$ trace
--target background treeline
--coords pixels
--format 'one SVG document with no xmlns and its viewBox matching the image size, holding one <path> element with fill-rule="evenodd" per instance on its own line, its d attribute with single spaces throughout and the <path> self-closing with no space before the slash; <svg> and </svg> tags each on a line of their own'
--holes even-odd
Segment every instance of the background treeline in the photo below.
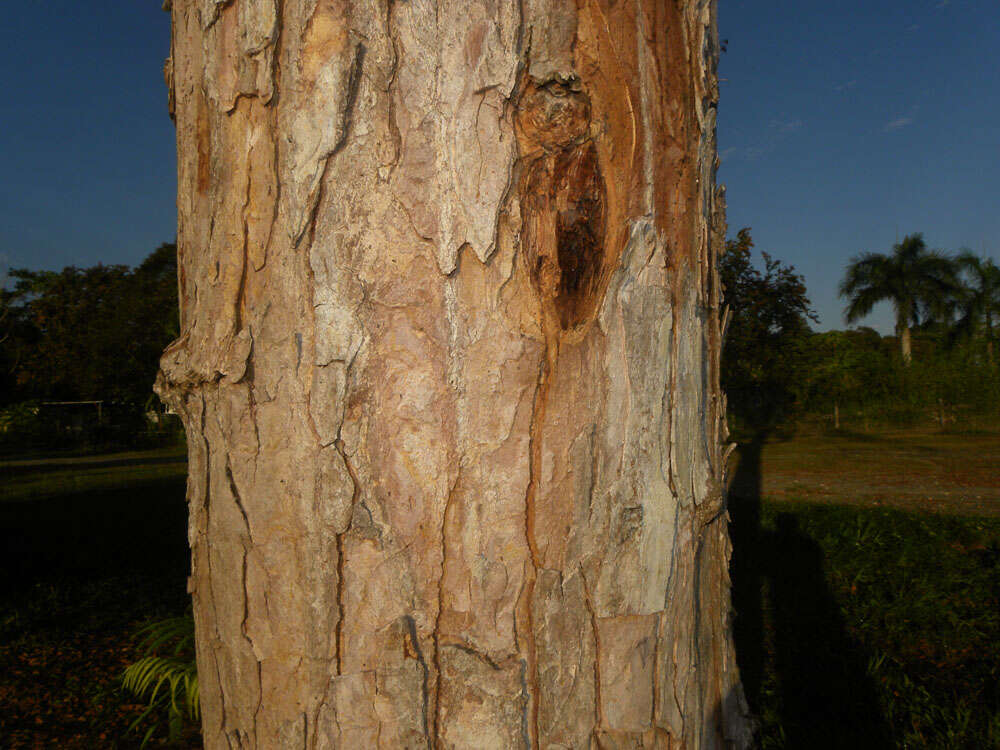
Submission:
<svg viewBox="0 0 1000 750">
<path fill-rule="evenodd" d="M 762 253 L 763 268 L 754 265 L 751 230 L 743 229 L 729 242 L 720 263 L 726 302 L 731 312 L 723 358 L 722 379 L 728 398 L 730 422 L 737 436 L 777 430 L 836 429 L 863 431 L 896 427 L 926 427 L 996 430 L 1000 413 L 1000 372 L 995 361 L 993 326 L 1000 303 L 1000 284 L 993 264 L 964 253 L 954 257 L 925 250 L 919 234 L 907 238 L 897 245 L 893 256 L 861 255 L 849 264 L 842 287 L 850 311 L 867 313 L 876 301 L 904 299 L 897 313 L 897 336 L 883 336 L 870 328 L 815 333 L 809 324 L 816 321 L 803 279 L 793 268 Z M 905 268 L 895 276 L 889 260 L 909 254 L 918 259 L 909 266 L 933 273 L 932 283 Z M 905 356 L 900 344 L 904 333 L 910 341 Z M 873 258 L 891 267 L 871 269 Z"/>
<path fill-rule="evenodd" d="M 164 243 L 135 268 L 119 265 L 84 268 L 68 267 L 59 272 L 11 269 L 0 293 L 0 452 L 29 452 L 33 450 L 94 449 L 143 446 L 177 438 L 178 421 L 166 417 L 151 389 L 163 348 L 178 334 L 176 245 Z M 66 404 L 81 401 L 102 402 L 98 404 Z"/>
<path fill-rule="evenodd" d="M 907 236 L 888 257 L 869 253 L 851 260 L 842 285 L 849 318 L 861 318 L 880 299 L 891 301 L 897 311 L 897 336 L 883 336 L 870 328 L 817 333 L 804 279 L 790 266 L 762 252 L 762 266 L 755 263 L 752 235 L 746 227 L 727 243 L 720 270 L 730 313 L 722 366 L 731 424 L 737 437 L 774 431 L 841 429 L 856 431 L 923 426 L 953 429 L 995 429 L 1000 421 L 1000 370 L 996 364 L 993 324 L 1000 316 L 1000 273 L 993 264 L 965 253 L 953 257 L 927 250 L 920 235 Z M 162 349 L 179 334 L 175 245 L 164 243 L 135 268 L 119 265 L 45 271 L 11 270 L 0 294 L 0 449 L 1 453 L 146 446 L 180 438 L 178 420 L 166 416 L 151 390 Z M 58 402 L 101 401 L 101 406 Z"/>
</svg>

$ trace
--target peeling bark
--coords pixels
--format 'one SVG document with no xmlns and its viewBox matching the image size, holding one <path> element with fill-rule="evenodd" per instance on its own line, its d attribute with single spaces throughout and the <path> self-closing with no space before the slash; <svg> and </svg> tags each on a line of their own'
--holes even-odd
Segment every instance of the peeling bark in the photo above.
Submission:
<svg viewBox="0 0 1000 750">
<path fill-rule="evenodd" d="M 751 733 L 731 647 L 725 485 L 725 405 L 717 380 L 722 331 L 716 257 L 725 235 L 723 193 L 715 187 L 716 32 L 713 1 L 475 0 L 174 0 L 172 57 L 165 69 L 178 139 L 179 278 L 183 333 L 163 355 L 157 390 L 183 417 L 188 433 L 191 574 L 206 747 L 716 748 L 748 746 Z"/>
</svg>

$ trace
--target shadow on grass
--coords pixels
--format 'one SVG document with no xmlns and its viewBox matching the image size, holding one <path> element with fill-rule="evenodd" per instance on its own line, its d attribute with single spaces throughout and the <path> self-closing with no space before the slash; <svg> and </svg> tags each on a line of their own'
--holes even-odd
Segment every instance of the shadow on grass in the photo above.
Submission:
<svg viewBox="0 0 1000 750">
<path fill-rule="evenodd" d="M 767 433 L 761 434 L 742 447 L 730 494 L 731 533 L 734 549 L 731 565 L 735 618 L 734 637 L 744 688 L 752 710 L 762 721 L 764 734 L 776 729 L 783 745 L 796 748 L 890 747 L 889 730 L 880 711 L 875 685 L 866 670 L 867 657 L 848 634 L 843 617 L 824 577 L 823 554 L 818 544 L 800 529 L 796 517 L 788 512 L 778 515 L 774 529 L 764 528 L 761 519 L 761 454 Z"/>
<path fill-rule="evenodd" d="M 52 580 L 92 581 L 127 573 L 154 577 L 183 574 L 189 564 L 185 531 L 187 509 L 184 499 L 184 478 L 142 482 L 131 486 L 97 491 L 85 491 L 30 501 L 0 504 L 0 565 L 4 571 L 0 595 L 7 595 Z"/>
</svg>

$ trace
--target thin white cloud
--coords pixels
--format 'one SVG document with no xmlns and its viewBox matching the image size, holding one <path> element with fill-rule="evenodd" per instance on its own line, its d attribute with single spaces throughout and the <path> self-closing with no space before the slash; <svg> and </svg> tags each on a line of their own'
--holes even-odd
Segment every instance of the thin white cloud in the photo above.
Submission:
<svg viewBox="0 0 1000 750">
<path fill-rule="evenodd" d="M 759 133 L 758 142 L 751 145 L 735 147 L 728 147 L 719 153 L 720 158 L 735 161 L 741 160 L 753 162 L 761 159 L 769 155 L 792 134 L 803 130 L 805 125 L 803 120 L 799 118 L 790 118 L 786 119 L 776 118 L 770 120 L 765 128 Z"/>
<path fill-rule="evenodd" d="M 857 84 L 857 80 L 853 79 L 837 85 L 835 87 L 835 91 L 841 92 L 849 90 L 855 88 Z"/>
<path fill-rule="evenodd" d="M 900 117 L 889 122 L 883 127 L 884 132 L 892 132 L 900 129 L 912 124 L 913 120 L 911 117 Z"/>
<path fill-rule="evenodd" d="M 788 120 L 780 120 L 774 119 L 769 122 L 769 127 L 773 130 L 783 134 L 797 131 L 801 129 L 803 125 L 802 119 Z"/>
</svg>

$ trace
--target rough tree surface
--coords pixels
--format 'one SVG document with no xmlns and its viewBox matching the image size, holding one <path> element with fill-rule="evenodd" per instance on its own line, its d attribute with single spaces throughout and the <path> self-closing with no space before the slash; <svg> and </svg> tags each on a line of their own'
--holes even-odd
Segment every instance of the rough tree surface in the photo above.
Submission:
<svg viewBox="0 0 1000 750">
<path fill-rule="evenodd" d="M 724 238 L 723 202 L 715 187 L 716 36 L 713 0 L 173 0 L 173 50 L 166 71 L 178 139 L 181 336 L 163 356 L 158 391 L 181 413 L 188 431 L 191 575 L 207 748 L 708 748 L 747 745 L 749 730 L 730 638 L 729 549 L 724 502 L 724 405 L 717 380 L 721 330 L 715 258 Z"/>
</svg>

